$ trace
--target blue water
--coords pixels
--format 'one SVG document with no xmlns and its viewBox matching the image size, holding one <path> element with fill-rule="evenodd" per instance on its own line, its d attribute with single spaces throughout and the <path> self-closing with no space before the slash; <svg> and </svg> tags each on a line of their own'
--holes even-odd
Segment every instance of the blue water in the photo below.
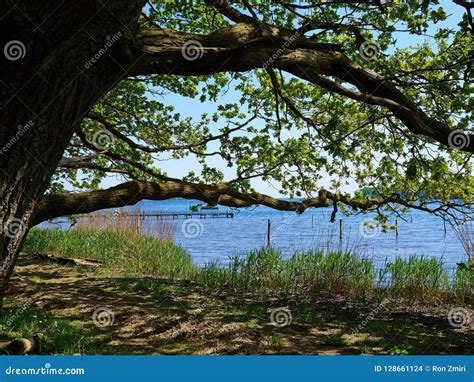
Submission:
<svg viewBox="0 0 474 382">
<path fill-rule="evenodd" d="M 373 215 L 358 215 L 347 217 L 339 214 L 334 225 L 329 222 L 331 208 L 308 210 L 300 216 L 292 212 L 278 211 L 262 206 L 247 209 L 234 210 L 234 218 L 210 218 L 195 220 L 177 219 L 172 221 L 176 225 L 175 242 L 187 250 L 192 256 L 194 262 L 200 266 L 212 260 L 227 262 L 229 257 L 236 254 L 245 254 L 250 250 L 266 245 L 267 241 L 267 220 L 271 220 L 271 245 L 282 252 L 285 257 L 290 256 L 297 250 L 342 248 L 358 252 L 369 257 L 378 265 L 397 256 L 406 257 L 413 255 L 442 258 L 448 268 L 454 268 L 457 262 L 466 261 L 461 244 L 449 225 L 445 236 L 443 220 L 417 210 L 405 216 L 406 222 L 398 218 L 398 239 L 393 229 L 386 234 L 377 229 L 364 229 L 363 221 L 373 218 Z M 189 207 L 201 203 L 182 199 L 174 199 L 165 201 L 142 201 L 132 208 L 145 212 L 180 213 L 189 212 Z M 343 241 L 339 240 L 339 218 L 343 219 Z M 219 212 L 226 212 L 228 207 L 219 207 Z M 156 218 L 148 218 L 151 226 Z M 394 217 L 389 223 L 394 224 Z"/>
</svg>

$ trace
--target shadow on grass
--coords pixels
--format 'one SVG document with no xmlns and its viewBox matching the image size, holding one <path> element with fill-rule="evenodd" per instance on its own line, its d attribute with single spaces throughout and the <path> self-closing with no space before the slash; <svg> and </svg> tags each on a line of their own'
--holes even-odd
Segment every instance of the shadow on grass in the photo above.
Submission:
<svg viewBox="0 0 474 382">
<path fill-rule="evenodd" d="M 189 282 L 163 279 L 97 276 L 86 269 L 38 263 L 30 258 L 23 258 L 19 265 L 5 310 L 0 316 L 0 342 L 4 343 L 18 336 L 30 336 L 38 331 L 45 335 L 44 353 L 63 354 L 473 354 L 473 327 L 454 328 L 449 325 L 444 307 L 433 307 L 422 309 L 406 309 L 393 302 L 382 305 L 374 301 L 349 301 L 337 296 L 309 297 L 304 302 L 284 301 L 258 301 L 250 296 L 210 293 Z M 278 328 L 271 319 L 271 313 L 282 307 L 290 316 L 287 321 L 292 323 Z M 109 316 L 98 319 L 104 326 L 96 325 L 97 314 L 104 310 Z"/>
</svg>

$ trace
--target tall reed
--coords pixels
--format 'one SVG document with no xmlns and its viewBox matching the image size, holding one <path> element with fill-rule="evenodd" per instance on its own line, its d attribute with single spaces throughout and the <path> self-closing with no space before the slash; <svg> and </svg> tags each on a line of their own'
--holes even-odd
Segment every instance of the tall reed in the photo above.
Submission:
<svg viewBox="0 0 474 382">
<path fill-rule="evenodd" d="M 160 240 L 169 241 L 173 241 L 176 229 L 176 224 L 168 220 L 156 218 L 146 217 L 144 212 L 139 209 L 125 210 L 120 210 L 111 210 L 101 211 L 81 216 L 78 219 L 74 229 L 104 230 L 109 231 L 120 232 L 135 236 L 151 236 Z"/>
<path fill-rule="evenodd" d="M 392 262 L 386 264 L 386 273 L 389 280 L 388 286 L 392 295 L 400 297 L 413 298 L 419 297 L 420 298 L 428 297 L 434 293 L 441 291 L 447 291 L 449 288 L 449 275 L 443 264 L 442 260 L 433 258 L 411 256 L 407 259 L 401 258 L 397 258 Z"/>
<path fill-rule="evenodd" d="M 265 298 L 274 297 L 301 297 L 319 294 L 330 295 L 342 295 L 350 297 L 388 296 L 421 302 L 428 302 L 435 298 L 463 300 L 469 302 L 473 299 L 474 272 L 469 268 L 459 269 L 451 275 L 440 259 L 412 256 L 406 259 L 399 257 L 377 269 L 369 258 L 351 252 L 317 251 L 298 252 L 284 260 L 280 251 L 266 247 L 261 249 L 252 251 L 246 256 L 233 256 L 227 265 L 211 262 L 203 269 L 195 274 L 196 281 L 211 290 L 229 289 L 235 292 L 249 294 Z"/>
<path fill-rule="evenodd" d="M 467 258 L 467 265 L 474 267 L 474 230 L 472 226 L 474 224 L 471 222 L 465 222 L 464 224 L 458 225 L 454 227 L 454 231 L 458 238 L 463 248 Z"/>
<path fill-rule="evenodd" d="M 281 252 L 272 248 L 264 248 L 252 251 L 246 256 L 233 256 L 228 265 L 221 265 L 215 262 L 209 263 L 202 271 L 196 274 L 198 281 L 211 289 L 230 288 L 238 292 L 269 295 L 295 295 L 308 294 L 324 291 L 335 293 L 347 293 L 364 295 L 372 290 L 375 283 L 376 272 L 370 260 L 348 252 L 330 252 L 326 254 L 320 251 L 298 252 L 289 259 L 283 259 Z"/>
</svg>

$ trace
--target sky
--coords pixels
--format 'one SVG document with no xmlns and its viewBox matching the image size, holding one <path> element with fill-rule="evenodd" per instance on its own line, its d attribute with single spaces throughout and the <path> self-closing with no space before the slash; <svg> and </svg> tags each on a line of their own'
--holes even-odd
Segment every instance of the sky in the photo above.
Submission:
<svg viewBox="0 0 474 382">
<path fill-rule="evenodd" d="M 192 99 L 171 93 L 166 96 L 165 103 L 174 106 L 175 112 L 180 113 L 182 117 L 191 117 L 198 122 L 202 113 L 207 113 L 211 115 L 216 111 L 217 105 L 211 102 L 202 103 L 197 99 Z M 182 159 L 156 162 L 156 166 L 167 172 L 168 175 L 175 178 L 180 178 L 193 171 L 199 175 L 201 167 L 193 156 Z M 454 27 L 461 18 L 463 13 L 462 7 L 456 5 L 450 0 L 440 0 L 440 4 L 448 15 L 452 15 L 446 21 L 438 23 L 435 27 L 429 30 L 427 34 L 434 34 L 437 28 L 446 27 Z M 402 48 L 423 43 L 435 44 L 434 39 L 420 36 L 410 36 L 406 33 L 397 33 L 393 35 L 397 40 L 396 47 Z M 252 180 L 253 187 L 259 192 L 278 197 L 282 196 L 277 189 L 279 184 L 270 184 L 257 179 Z M 232 168 L 228 168 L 226 164 L 216 156 L 209 159 L 208 164 L 214 166 L 223 172 L 227 179 L 231 179 L 235 176 L 235 172 Z M 231 88 L 224 96 L 219 99 L 220 104 L 235 102 L 241 97 Z M 110 176 L 102 182 L 102 187 L 106 188 L 123 182 L 123 179 L 115 176 Z M 347 186 L 342 187 L 342 191 L 351 192 L 355 191 L 357 187 L 353 182 Z M 325 175 L 319 185 L 323 187 L 328 187 L 330 182 L 329 176 Z M 221 125 L 219 124 L 212 124 L 210 128 L 212 132 L 216 133 Z M 391 53 L 395 47 L 393 48 L 384 53 Z M 209 146 L 209 151 L 216 147 Z M 159 100 L 163 103 L 163 98 Z M 258 126 L 258 122 L 254 124 Z"/>
</svg>

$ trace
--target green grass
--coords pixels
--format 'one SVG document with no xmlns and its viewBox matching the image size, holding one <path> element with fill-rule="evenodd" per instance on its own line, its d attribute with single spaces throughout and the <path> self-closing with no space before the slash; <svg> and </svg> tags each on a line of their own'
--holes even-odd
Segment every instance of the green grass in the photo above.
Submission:
<svg viewBox="0 0 474 382">
<path fill-rule="evenodd" d="M 221 265 L 215 262 L 209 263 L 197 276 L 198 282 L 211 289 L 229 288 L 237 292 L 271 295 L 289 295 L 311 293 L 323 291 L 335 291 L 361 295 L 372 289 L 375 284 L 376 272 L 370 260 L 351 253 L 330 252 L 326 254 L 312 251 L 304 252 L 298 252 L 292 257 L 284 260 L 280 251 L 270 248 L 263 248 L 259 250 L 251 251 L 246 257 L 234 256 L 228 265 Z"/>
<path fill-rule="evenodd" d="M 54 229 L 32 229 L 26 239 L 24 251 L 30 253 L 39 252 L 67 257 L 96 259 L 103 262 L 100 277 L 94 277 L 95 268 L 65 267 L 56 264 L 31 266 L 29 262 L 19 274 L 33 283 L 28 291 L 18 287 L 15 298 L 7 298 L 5 309 L 0 314 L 0 340 L 4 341 L 39 333 L 44 334 L 43 354 L 60 354 L 204 354 L 220 345 L 216 353 L 241 351 L 227 348 L 236 338 L 241 344 L 243 354 L 285 354 L 289 353 L 308 354 L 339 351 L 344 353 L 422 354 L 424 349 L 438 343 L 440 330 L 444 336 L 436 351 L 442 354 L 446 349 L 446 343 L 455 345 L 460 354 L 471 349 L 465 334 L 445 330 L 446 312 L 432 311 L 441 318 L 428 321 L 424 315 L 419 326 L 418 308 L 430 310 L 433 306 L 473 304 L 474 269 L 467 267 L 449 273 L 440 260 L 423 257 L 398 258 L 377 269 L 369 258 L 350 252 L 327 252 L 315 251 L 297 252 L 292 258 L 284 258 L 278 250 L 269 247 L 252 251 L 246 256 L 233 256 L 228 264 L 210 263 L 202 270 L 193 265 L 190 255 L 171 241 L 142 236 L 132 231 L 83 227 L 66 232 Z M 94 325 L 90 313 L 95 309 L 97 298 L 114 302 L 113 310 L 117 312 L 116 325 L 103 329 Z M 277 328 L 271 325 L 271 309 L 283 305 L 291 311 L 292 323 L 289 327 Z M 120 341 L 121 329 L 130 322 L 129 329 L 141 345 Z M 158 328 L 161 333 L 177 332 L 176 336 L 155 336 L 150 340 L 141 338 L 143 329 L 154 333 Z M 59 288 L 46 272 L 67 280 L 73 275 L 77 280 Z M 40 299 L 47 308 L 36 309 L 32 297 L 40 287 L 45 290 Z M 138 317 L 130 307 L 139 308 L 144 320 L 137 329 L 133 324 Z M 211 334 L 229 324 L 237 325 L 221 337 Z M 380 310 L 375 301 L 389 301 Z M 77 300 L 88 305 L 78 309 Z M 79 284 L 84 271 L 89 276 Z M 415 309 L 410 314 L 407 309 L 412 303 Z M 87 290 L 97 291 L 92 296 Z"/>
<path fill-rule="evenodd" d="M 396 258 L 393 262 L 386 264 L 382 272 L 387 277 L 388 285 L 388 290 L 391 296 L 396 297 L 402 297 L 406 299 L 428 300 L 441 297 L 455 300 L 472 301 L 474 289 L 474 268 L 458 268 L 451 277 L 442 260 L 433 258 L 410 256 L 408 259 Z"/>
<path fill-rule="evenodd" d="M 114 277 L 94 276 L 95 268 L 88 269 L 85 276 L 82 268 L 32 262 L 29 255 L 20 260 L 15 286 L 5 302 L 5 308 L 0 317 L 0 343 L 6 343 L 17 337 L 28 337 L 36 333 L 44 333 L 43 354 L 361 354 L 420 354 L 473 353 L 467 332 L 452 328 L 447 323 L 445 308 L 434 309 L 432 304 L 408 308 L 411 301 L 395 298 L 381 308 L 371 300 L 367 301 L 332 295 L 316 296 L 305 293 L 296 297 L 279 295 L 278 299 L 271 297 L 282 293 L 274 278 L 270 278 L 275 289 L 264 299 L 266 275 L 260 275 L 261 294 L 255 297 L 237 294 L 224 284 L 222 294 L 185 280 L 172 280 L 165 278 L 149 278 L 114 275 Z M 91 319 L 99 301 L 104 306 L 110 306 L 115 315 L 115 324 L 104 328 L 97 328 Z M 271 310 L 279 306 L 286 306 L 290 311 L 293 319 L 291 325 L 283 327 L 272 326 Z M 338 262 L 351 263 L 346 256 L 337 256 L 339 260 L 323 255 L 322 263 L 330 263 L 330 271 L 321 271 L 315 279 L 327 280 L 340 273 L 332 270 Z M 268 259 L 263 258 L 258 261 L 261 269 L 269 270 L 272 263 L 278 260 L 277 253 L 271 253 Z M 352 278 L 348 265 L 340 278 Z M 282 270 L 289 266 L 290 260 L 282 260 Z M 259 257 L 265 257 L 265 251 L 260 251 Z M 226 267 L 226 274 L 232 273 L 230 267 Z M 28 279 L 35 282 L 23 284 Z M 390 293 L 388 285 L 384 293 Z M 307 270 L 309 276 L 314 272 Z"/>
<path fill-rule="evenodd" d="M 281 337 L 277 335 L 273 334 L 270 335 L 266 337 L 270 345 L 271 346 L 275 348 L 279 348 L 283 345 L 283 341 Z"/>
<path fill-rule="evenodd" d="M 457 269 L 452 282 L 452 290 L 458 298 L 463 298 L 463 296 L 470 296 L 472 302 L 474 291 L 474 268 L 472 265 L 471 267 L 459 268 Z"/>
<path fill-rule="evenodd" d="M 21 337 L 27 338 L 36 333 L 42 333 L 45 339 L 42 343 L 42 352 L 49 354 L 54 353 L 65 355 L 80 354 L 84 353 L 91 354 L 111 354 L 114 350 L 107 345 L 103 338 L 97 337 L 98 330 L 90 321 L 85 321 L 80 317 L 59 318 L 51 312 L 34 309 L 26 309 L 22 306 L 13 306 L 0 312 L 0 333 L 8 334 L 10 338 Z"/>
<path fill-rule="evenodd" d="M 397 345 L 393 346 L 388 349 L 388 354 L 393 355 L 409 355 L 410 353 L 410 351 L 404 347 L 401 347 Z"/>
<path fill-rule="evenodd" d="M 196 273 L 196 280 L 210 290 L 230 290 L 236 293 L 247 293 L 264 298 L 277 297 L 281 298 L 313 296 L 319 294 L 341 295 L 361 298 L 378 296 L 410 299 L 414 302 L 425 302 L 439 298 L 457 301 L 473 301 L 474 272 L 472 268 L 459 269 L 451 276 L 440 259 L 413 256 L 406 259 L 398 258 L 377 270 L 370 259 L 350 252 L 333 252 L 325 253 L 316 251 L 298 252 L 291 258 L 284 259 L 279 251 L 271 248 L 264 248 L 251 252 L 245 257 L 234 256 L 227 266 L 212 261 L 200 272 Z"/>
<path fill-rule="evenodd" d="M 408 298 L 413 297 L 429 297 L 430 293 L 449 289 L 449 278 L 448 271 L 444 268 L 443 263 L 440 259 L 410 256 L 408 259 L 397 258 L 392 262 L 387 264 L 385 269 L 390 279 L 390 289 L 393 296 L 403 296 Z"/>
<path fill-rule="evenodd" d="M 272 248 L 264 248 L 252 251 L 246 256 L 233 256 L 228 264 L 210 263 L 203 269 L 198 269 L 192 262 L 190 255 L 170 241 L 111 230 L 81 228 L 66 232 L 55 229 L 32 229 L 25 242 L 24 251 L 56 254 L 66 257 L 89 258 L 104 261 L 103 272 L 131 276 L 149 275 L 192 280 L 212 292 L 229 291 L 235 294 L 250 294 L 265 299 L 295 297 L 299 299 L 320 294 L 339 295 L 361 298 L 380 296 L 402 297 L 408 300 L 428 302 L 431 298 L 471 302 L 473 297 L 474 268 L 458 269 L 453 275 L 449 274 L 441 260 L 424 257 L 398 258 L 377 270 L 370 259 L 351 252 L 328 252 L 314 251 L 298 252 L 290 258 L 284 259 L 279 251 Z"/>
<path fill-rule="evenodd" d="M 104 261 L 104 270 L 125 275 L 148 275 L 184 278 L 189 277 L 197 270 L 189 254 L 171 241 L 159 240 L 151 237 L 132 235 L 126 232 L 107 230 L 98 230 L 82 228 L 67 232 L 56 229 L 34 229 L 30 231 L 25 241 L 23 251 L 30 253 L 45 253 L 73 258 L 84 258 Z"/>
</svg>

